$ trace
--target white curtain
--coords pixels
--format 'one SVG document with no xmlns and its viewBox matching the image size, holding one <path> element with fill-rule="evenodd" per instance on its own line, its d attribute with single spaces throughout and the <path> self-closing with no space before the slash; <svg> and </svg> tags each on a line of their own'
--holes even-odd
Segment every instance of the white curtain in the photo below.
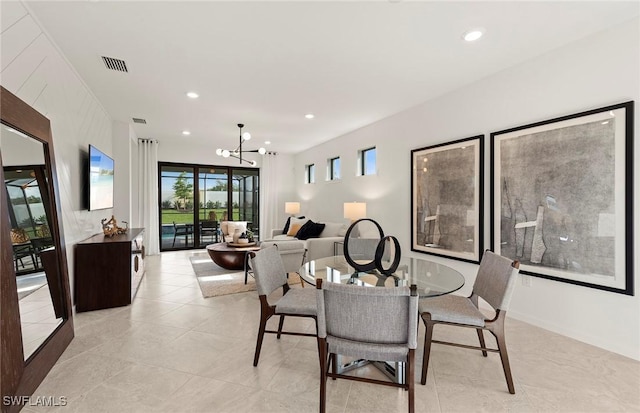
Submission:
<svg viewBox="0 0 640 413">
<path fill-rule="evenodd" d="M 157 158 L 158 143 L 156 140 L 140 139 L 138 152 L 139 156 L 139 172 L 140 182 L 139 186 L 140 198 L 138 215 L 145 230 L 144 242 L 147 255 L 154 255 L 159 254 L 159 228 L 158 205 L 158 165 Z"/>
<path fill-rule="evenodd" d="M 275 229 L 278 224 L 278 217 L 277 208 L 279 204 L 277 187 L 278 185 L 278 156 L 275 154 L 266 154 L 263 158 L 262 168 L 260 176 L 260 240 L 270 239 L 272 229 Z"/>
</svg>

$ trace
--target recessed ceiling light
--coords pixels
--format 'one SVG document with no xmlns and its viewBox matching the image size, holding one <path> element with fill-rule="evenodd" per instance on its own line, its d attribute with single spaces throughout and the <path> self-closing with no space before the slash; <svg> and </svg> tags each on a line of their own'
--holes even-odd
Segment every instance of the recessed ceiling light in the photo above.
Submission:
<svg viewBox="0 0 640 413">
<path fill-rule="evenodd" d="M 266 141 L 264 142 L 266 145 L 270 145 L 271 143 L 271 141 Z"/>
<path fill-rule="evenodd" d="M 191 132 L 187 130 L 183 130 L 185 131 L 182 131 L 182 134 L 186 136 L 191 134 Z"/>
<path fill-rule="evenodd" d="M 194 92 L 188 92 L 187 95 L 189 98 L 195 99 L 199 97 L 198 93 Z"/>
<path fill-rule="evenodd" d="M 305 115 L 305 118 L 310 119 L 312 119 L 316 116 L 314 115 L 315 114 L 309 113 Z"/>
<path fill-rule="evenodd" d="M 481 38 L 483 34 L 482 30 L 476 29 L 474 30 L 468 31 L 463 34 L 463 39 L 468 42 L 472 42 L 477 40 Z"/>
</svg>

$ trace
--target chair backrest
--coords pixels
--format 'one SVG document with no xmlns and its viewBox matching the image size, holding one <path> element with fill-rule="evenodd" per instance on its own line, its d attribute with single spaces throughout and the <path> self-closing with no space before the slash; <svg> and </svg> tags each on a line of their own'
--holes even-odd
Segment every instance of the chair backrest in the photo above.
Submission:
<svg viewBox="0 0 640 413">
<path fill-rule="evenodd" d="M 349 256 L 354 260 L 373 260 L 375 256 L 376 249 L 381 238 L 350 238 L 348 246 L 349 250 Z"/>
<path fill-rule="evenodd" d="M 201 228 L 204 230 L 213 230 L 217 229 L 217 221 L 213 220 L 204 220 L 200 221 Z"/>
<path fill-rule="evenodd" d="M 416 349 L 417 342 L 418 295 L 408 287 L 367 287 L 337 283 L 325 282 L 317 290 L 317 316 L 318 336 L 322 338 L 328 335 L 349 340 L 377 344 L 407 344 L 409 348 Z"/>
<path fill-rule="evenodd" d="M 286 272 L 284 267 L 278 249 L 274 246 L 259 250 L 252 254 L 250 259 L 255 278 L 258 294 L 267 296 L 277 289 L 287 283 Z"/>
<path fill-rule="evenodd" d="M 224 235 L 233 235 L 236 228 L 239 228 L 241 233 L 246 232 L 247 228 L 247 221 L 220 221 L 220 229 Z"/>
<path fill-rule="evenodd" d="M 282 242 L 266 241 L 261 242 L 260 247 L 263 249 L 273 246 L 277 248 L 282 260 L 286 272 L 297 272 L 303 264 L 303 262 L 306 252 L 305 243 L 302 241 L 287 240 Z"/>
<path fill-rule="evenodd" d="M 509 305 L 513 288 L 515 285 L 516 276 L 519 270 L 519 263 L 510 259 L 486 250 L 483 255 L 473 287 L 473 293 L 484 299 L 488 303 L 495 309 L 507 310 Z"/>
</svg>

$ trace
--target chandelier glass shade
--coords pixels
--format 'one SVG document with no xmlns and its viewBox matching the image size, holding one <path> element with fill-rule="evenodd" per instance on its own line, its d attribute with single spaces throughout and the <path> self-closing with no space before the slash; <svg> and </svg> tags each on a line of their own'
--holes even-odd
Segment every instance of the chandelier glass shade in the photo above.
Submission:
<svg viewBox="0 0 640 413">
<path fill-rule="evenodd" d="M 251 134 L 248 132 L 242 132 L 242 128 L 244 127 L 244 124 L 236 124 L 239 128 L 239 143 L 238 147 L 234 150 L 221 149 L 221 148 L 216 149 L 216 154 L 225 158 L 229 158 L 230 157 L 238 159 L 240 164 L 244 162 L 251 165 L 255 167 L 257 164 L 257 162 L 243 158 L 243 153 L 258 153 L 263 156 L 267 151 L 262 147 L 258 149 L 254 150 L 243 150 L 243 143 L 251 139 Z"/>
</svg>

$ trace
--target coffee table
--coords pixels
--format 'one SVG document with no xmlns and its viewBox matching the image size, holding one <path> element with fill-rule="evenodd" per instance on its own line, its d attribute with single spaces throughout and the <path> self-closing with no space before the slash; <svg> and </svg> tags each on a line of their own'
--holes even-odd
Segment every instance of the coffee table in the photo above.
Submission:
<svg viewBox="0 0 640 413">
<path fill-rule="evenodd" d="M 252 251 L 257 251 L 261 248 L 256 245 L 244 247 L 235 247 L 227 245 L 227 243 L 217 243 L 215 244 L 211 244 L 206 247 L 208 253 L 212 260 L 218 265 L 223 268 L 231 270 L 245 270 L 247 261 L 248 253 Z"/>
</svg>

